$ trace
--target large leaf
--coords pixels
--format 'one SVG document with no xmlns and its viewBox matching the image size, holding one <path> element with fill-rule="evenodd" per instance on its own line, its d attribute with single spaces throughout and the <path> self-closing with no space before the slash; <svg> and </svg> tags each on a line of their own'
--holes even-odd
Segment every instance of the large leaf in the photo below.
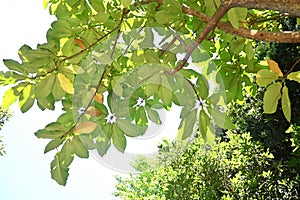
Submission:
<svg viewBox="0 0 300 200">
<path fill-rule="evenodd" d="M 145 126 L 137 126 L 133 124 L 129 121 L 125 119 L 118 119 L 117 122 L 117 124 L 122 131 L 127 135 L 133 137 L 139 136 L 144 134 L 147 129 L 147 127 Z"/>
<path fill-rule="evenodd" d="M 220 127 L 226 129 L 233 129 L 235 128 L 234 124 L 233 124 L 228 116 L 223 112 L 222 112 L 217 108 L 211 108 L 210 111 L 211 115 L 213 118 L 215 123 Z"/>
<path fill-rule="evenodd" d="M 80 137 L 75 137 L 71 140 L 70 144 L 72 147 L 74 151 L 74 152 L 78 157 L 83 158 L 87 158 L 89 157 L 89 153 L 87 149 L 84 145 L 82 141 L 78 138 Z"/>
<path fill-rule="evenodd" d="M 263 109 L 264 107 L 264 112 L 268 114 L 271 114 L 275 112 L 277 108 L 278 102 L 281 96 L 281 92 L 282 84 L 280 83 L 277 83 L 270 85 L 267 89 L 264 95 L 263 104 L 264 102 Z"/>
<path fill-rule="evenodd" d="M 278 63 L 273 60 L 267 60 L 268 65 L 270 70 L 277 74 L 279 76 L 283 76 L 283 74 L 280 68 L 279 69 Z"/>
<path fill-rule="evenodd" d="M 80 124 L 77 127 L 76 125 L 75 132 L 76 132 L 80 134 L 84 134 L 83 133 L 87 134 L 93 132 L 97 126 L 97 124 L 93 122 L 89 121 L 85 122 L 84 122 Z"/>
<path fill-rule="evenodd" d="M 46 153 L 58 147 L 64 142 L 64 138 L 56 138 L 52 140 L 46 145 L 44 152 L 45 153 Z"/>
<path fill-rule="evenodd" d="M 209 127 L 211 124 L 210 118 L 207 113 L 203 110 L 200 110 L 199 117 L 199 130 L 202 136 L 205 138 L 207 134 Z"/>
<path fill-rule="evenodd" d="M 37 98 L 46 97 L 49 95 L 52 90 L 53 86 L 55 82 L 55 75 L 53 74 L 51 74 L 47 76 L 38 83 L 36 85 L 35 89 L 35 93 Z"/>
<path fill-rule="evenodd" d="M 291 105 L 288 92 L 288 89 L 285 85 L 282 89 L 282 96 L 281 98 L 282 108 L 284 115 L 288 122 L 289 121 L 290 123 L 291 117 Z"/>
<path fill-rule="evenodd" d="M 55 156 L 54 160 L 51 163 L 51 175 L 52 179 L 53 179 L 59 184 L 65 186 L 66 184 L 69 173 L 68 174 L 69 168 L 62 164 L 63 162 L 63 158 L 62 160 L 61 155 L 59 151 Z"/>
<path fill-rule="evenodd" d="M 247 15 L 247 8 L 233 8 L 228 11 L 228 19 L 230 23 L 231 23 L 234 28 L 238 29 L 239 27 L 239 22 L 245 19 Z"/>
<path fill-rule="evenodd" d="M 178 138 L 179 140 L 183 140 L 186 139 L 192 135 L 194 128 L 195 123 L 197 118 L 197 110 L 195 109 L 189 113 L 191 114 L 189 115 L 185 118 L 183 118 L 179 126 L 178 131 Z"/>
<path fill-rule="evenodd" d="M 113 126 L 112 140 L 114 145 L 119 151 L 124 152 L 124 151 L 126 147 L 126 139 L 124 135 L 123 131 L 116 126 Z"/>
<path fill-rule="evenodd" d="M 256 81 L 258 85 L 262 87 L 266 87 L 267 86 L 273 82 L 277 79 L 278 79 L 278 75 L 272 71 L 271 71 L 267 69 L 263 69 L 259 71 L 258 72 L 256 76 Z"/>
<path fill-rule="evenodd" d="M 73 84 L 64 74 L 60 73 L 59 72 L 57 77 L 61 87 L 64 91 L 70 94 L 74 94 L 74 89 Z"/>
<path fill-rule="evenodd" d="M 287 78 L 287 79 L 297 81 L 299 84 L 300 82 L 300 73 L 298 70 L 297 72 L 293 72 L 288 75 Z"/>
</svg>

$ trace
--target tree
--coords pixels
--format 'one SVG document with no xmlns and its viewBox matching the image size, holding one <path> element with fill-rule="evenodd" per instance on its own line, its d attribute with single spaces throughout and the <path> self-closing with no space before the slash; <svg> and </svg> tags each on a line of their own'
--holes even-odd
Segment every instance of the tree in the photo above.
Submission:
<svg viewBox="0 0 300 200">
<path fill-rule="evenodd" d="M 54 109 L 56 102 L 62 102 L 64 112 L 57 120 L 34 134 L 38 137 L 51 140 L 45 148 L 45 153 L 55 149 L 58 150 L 51 164 L 52 179 L 65 186 L 68 175 L 69 167 L 75 156 L 87 158 L 91 149 L 96 149 L 100 155 L 104 155 L 112 143 L 122 153 L 126 147 L 126 137 L 134 137 L 144 134 L 150 121 L 161 124 L 157 109 L 169 109 L 174 104 L 182 106 L 181 119 L 178 134 L 178 139 L 187 139 L 191 134 L 198 123 L 200 132 L 208 144 L 214 144 L 214 124 L 227 129 L 234 129 L 233 125 L 225 113 L 227 104 L 236 101 L 243 102 L 245 94 L 243 87 L 249 93 L 255 93 L 256 88 L 253 82 L 253 75 L 258 72 L 256 81 L 262 86 L 267 87 L 264 102 L 265 113 L 275 112 L 278 100 L 282 97 L 282 106 L 285 117 L 289 122 L 291 110 L 288 91 L 285 83 L 287 79 L 299 82 L 299 72 L 293 71 L 300 61 L 296 61 L 288 72 L 283 74 L 272 60 L 268 65 L 259 61 L 255 55 L 254 40 L 294 43 L 300 43 L 300 32 L 281 32 L 277 20 L 289 17 L 299 17 L 300 3 L 296 0 L 288 0 L 284 2 L 269 0 L 262 2 L 255 0 L 198 0 L 144 0 L 132 2 L 131 0 L 112 0 L 98 1 L 92 0 L 70 1 L 50 0 L 44 2 L 45 8 L 49 7 L 50 14 L 55 15 L 57 19 L 47 33 L 47 43 L 38 45 L 35 50 L 25 44 L 18 52 L 22 63 L 12 60 L 4 60 L 4 64 L 8 67 L 9 71 L 1 73 L 0 80 L 1 85 L 13 85 L 4 95 L 3 106 L 8 107 L 18 100 L 22 112 L 29 110 L 35 102 L 42 109 Z"/>
<path fill-rule="evenodd" d="M 11 115 L 11 114 L 8 110 L 4 109 L 1 106 L 0 109 L 0 130 L 1 130 L 5 122 L 6 121 L 8 120 Z M 5 145 L 4 145 L 2 140 L 2 136 L 0 134 L 0 156 L 3 156 L 5 153 Z"/>
<path fill-rule="evenodd" d="M 141 159 L 137 160 L 135 165 L 139 168 L 138 173 L 133 173 L 128 177 L 116 177 L 117 182 L 116 187 L 117 190 L 114 195 L 123 199 L 183 199 L 224 199 L 228 200 L 235 199 L 299 199 L 300 176 L 287 177 L 283 175 L 284 166 L 280 164 L 273 165 L 273 155 L 268 151 L 257 141 L 253 141 L 249 134 L 241 134 L 239 135 L 228 133 L 228 141 L 217 141 L 216 145 L 209 149 L 202 138 L 195 138 L 191 141 L 176 141 L 164 144 L 160 149 L 156 158 L 151 161 Z"/>
</svg>

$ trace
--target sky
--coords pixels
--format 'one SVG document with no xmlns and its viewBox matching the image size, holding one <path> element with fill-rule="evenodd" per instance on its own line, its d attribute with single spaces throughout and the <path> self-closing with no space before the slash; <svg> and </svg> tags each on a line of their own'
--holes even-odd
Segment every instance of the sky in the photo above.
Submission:
<svg viewBox="0 0 300 200">
<path fill-rule="evenodd" d="M 128 148 L 125 155 L 116 152 L 112 149 L 109 154 L 105 159 L 93 156 L 88 159 L 83 159 L 75 158 L 71 166 L 70 173 L 66 187 L 58 185 L 55 181 L 51 179 L 50 168 L 50 163 L 53 159 L 54 153 L 43 154 L 44 148 L 48 141 L 36 138 L 34 132 L 43 128 L 47 124 L 56 120 L 60 113 L 59 104 L 56 111 L 41 111 L 35 106 L 23 115 L 20 111 L 16 103 L 11 108 L 13 111 L 13 117 L 6 123 L 0 132 L 6 144 L 6 149 L 7 155 L 0 157 L 0 200 L 51 200 L 55 199 L 90 200 L 99 199 L 104 200 L 117 199 L 110 194 L 114 191 L 114 175 L 128 175 L 119 167 L 115 168 L 116 165 L 127 165 L 128 160 L 124 156 L 129 156 L 139 153 L 150 154 L 156 151 L 157 143 L 161 138 L 171 136 L 167 134 L 160 134 L 164 130 L 168 130 L 168 133 L 176 133 L 179 121 L 179 111 L 171 113 L 162 112 L 163 124 L 161 127 L 151 126 L 152 131 L 158 133 L 152 137 L 146 137 L 138 139 L 132 139 L 128 141 Z M 43 9 L 42 0 L 0 0 L 0 70 L 5 70 L 2 59 L 13 59 L 18 60 L 17 50 L 25 43 L 35 49 L 37 44 L 46 42 L 46 33 L 55 18 L 49 15 L 48 11 Z M 0 88 L 0 101 L 3 94 L 7 88 Z"/>
</svg>

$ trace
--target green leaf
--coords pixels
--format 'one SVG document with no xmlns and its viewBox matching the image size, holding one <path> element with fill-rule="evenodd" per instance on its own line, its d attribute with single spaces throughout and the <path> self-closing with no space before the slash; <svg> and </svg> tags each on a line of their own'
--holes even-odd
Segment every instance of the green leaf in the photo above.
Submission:
<svg viewBox="0 0 300 200">
<path fill-rule="evenodd" d="M 70 145 L 74 150 L 74 152 L 78 157 L 83 158 L 87 158 L 89 157 L 89 153 L 87 149 L 79 138 L 80 137 L 75 137 L 71 140 Z"/>
<path fill-rule="evenodd" d="M 238 29 L 239 27 L 239 23 L 240 21 L 245 19 L 247 15 L 247 8 L 233 8 L 228 11 L 228 19 L 230 23 L 231 23 L 234 28 Z"/>
<path fill-rule="evenodd" d="M 271 114 L 275 112 L 277 108 L 278 102 L 281 96 L 281 92 L 282 84 L 280 83 L 277 83 L 270 85 L 267 89 L 264 95 L 263 104 L 264 102 L 263 109 L 264 107 L 264 112 L 268 114 Z"/>
<path fill-rule="evenodd" d="M 131 5 L 132 0 L 121 0 L 121 4 L 125 7 L 127 7 Z"/>
<path fill-rule="evenodd" d="M 117 122 L 117 124 L 122 131 L 127 135 L 133 137 L 139 136 L 144 134 L 147 129 L 147 126 L 138 126 L 133 124 L 129 121 L 125 119 L 118 119 Z"/>
<path fill-rule="evenodd" d="M 55 156 L 54 160 L 51 163 L 51 175 L 52 179 L 53 179 L 59 184 L 65 186 L 66 184 L 67 179 L 69 175 L 68 170 L 69 172 L 69 168 L 62 164 L 63 162 L 63 161 L 62 157 L 59 151 Z"/>
<path fill-rule="evenodd" d="M 291 72 L 287 77 L 287 79 L 297 81 L 299 84 L 300 82 L 300 71 L 296 71 L 298 72 Z"/>
<path fill-rule="evenodd" d="M 163 86 L 161 86 L 160 88 L 159 86 L 158 95 L 160 97 L 164 104 L 168 106 L 169 105 L 170 105 L 172 99 L 173 93 L 172 95 L 172 91 L 167 88 Z"/>
<path fill-rule="evenodd" d="M 21 64 L 20 64 L 16 61 L 9 59 L 4 59 L 3 62 L 7 67 L 8 69 L 20 72 L 24 72 L 24 69 L 23 69 Z"/>
<path fill-rule="evenodd" d="M 248 42 L 245 46 L 245 52 L 248 59 L 248 60 L 252 60 L 254 58 L 255 54 L 253 47 L 251 43 L 252 42 Z"/>
<path fill-rule="evenodd" d="M 73 84 L 70 79 L 67 78 L 64 74 L 60 73 L 58 73 L 57 78 L 62 89 L 66 92 L 70 94 L 74 94 L 74 88 Z"/>
<path fill-rule="evenodd" d="M 49 139 L 53 139 L 58 138 L 64 135 L 66 133 L 62 131 L 49 131 L 45 129 L 40 129 L 42 130 L 37 130 L 39 131 L 35 132 L 36 137 L 40 138 Z"/>
<path fill-rule="evenodd" d="M 2 103 L 2 107 L 6 109 L 7 108 L 14 103 L 15 103 L 18 98 L 19 97 L 15 94 L 15 90 L 13 88 L 9 88 L 4 94 Z"/>
<path fill-rule="evenodd" d="M 35 89 L 35 93 L 37 98 L 46 97 L 51 93 L 53 86 L 55 82 L 55 75 L 53 74 L 49 74 L 51 75 L 47 76 L 38 83 L 36 85 Z"/>
<path fill-rule="evenodd" d="M 35 100 L 34 89 L 33 85 L 28 84 L 24 89 L 22 92 L 22 93 L 19 97 L 19 106 L 22 112 L 23 113 L 27 112 L 33 105 Z"/>
<path fill-rule="evenodd" d="M 215 123 L 220 127 L 226 129 L 233 129 L 235 128 L 234 124 L 233 124 L 228 116 L 223 112 L 222 112 L 217 108 L 212 108 L 208 110 L 210 111 L 210 113 L 213 118 Z"/>
<path fill-rule="evenodd" d="M 104 6 L 102 1 L 93 0 L 89 0 L 89 2 L 96 12 L 97 11 L 99 13 L 103 13 L 105 10 Z"/>
<path fill-rule="evenodd" d="M 211 125 L 210 119 L 208 115 L 204 110 L 200 110 L 199 117 L 199 128 L 201 135 L 205 138 L 207 134 L 209 126 Z"/>
<path fill-rule="evenodd" d="M 44 152 L 45 154 L 50 151 L 58 147 L 65 141 L 64 138 L 56 138 L 52 140 L 46 145 L 46 146 L 44 150 Z"/>
<path fill-rule="evenodd" d="M 158 112 L 155 110 L 151 109 L 147 109 L 148 116 L 151 121 L 155 123 L 160 125 L 161 123 L 160 117 Z"/>
<path fill-rule="evenodd" d="M 179 126 L 178 131 L 178 139 L 181 140 L 187 139 L 187 138 L 191 136 L 194 130 L 194 126 L 197 118 L 197 110 L 195 109 L 192 111 L 191 111 L 189 115 L 185 118 L 183 118 Z"/>
<path fill-rule="evenodd" d="M 259 86 L 264 87 L 268 86 L 269 84 L 273 82 L 277 79 L 278 79 L 278 75 L 277 74 L 273 72 L 268 69 L 263 69 L 259 71 L 258 72 L 256 76 L 256 81 Z"/>
<path fill-rule="evenodd" d="M 291 120 L 291 105 L 288 92 L 288 89 L 285 85 L 282 89 L 282 96 L 281 98 L 282 108 L 284 115 L 288 122 L 292 121 Z"/>
<path fill-rule="evenodd" d="M 207 98 L 209 94 L 209 84 L 207 80 L 204 76 L 205 75 L 199 74 L 198 76 L 197 83 L 198 88 L 199 86 L 198 92 L 199 96 L 203 99 L 207 99 Z"/>
<path fill-rule="evenodd" d="M 71 164 L 74 159 L 74 156 L 75 148 L 71 143 L 70 139 L 67 139 L 62 148 L 60 153 L 61 153 L 62 160 L 61 158 L 62 164 L 66 167 L 67 167 Z"/>
<path fill-rule="evenodd" d="M 119 151 L 123 153 L 126 147 L 126 139 L 122 130 L 117 127 L 118 126 L 113 126 L 112 140 L 114 145 Z"/>
</svg>

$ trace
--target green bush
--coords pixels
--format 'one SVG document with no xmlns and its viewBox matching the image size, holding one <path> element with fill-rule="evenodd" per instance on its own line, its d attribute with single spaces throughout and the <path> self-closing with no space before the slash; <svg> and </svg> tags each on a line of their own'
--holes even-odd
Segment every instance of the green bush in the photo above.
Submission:
<svg viewBox="0 0 300 200">
<path fill-rule="evenodd" d="M 208 148 L 202 139 L 197 138 L 190 142 L 187 141 L 175 142 L 162 146 L 156 159 L 151 161 L 152 162 L 141 159 L 136 163 L 142 163 L 143 169 L 140 168 L 140 173 L 131 174 L 129 178 L 117 177 L 117 182 L 116 187 L 117 191 L 113 195 L 127 199 L 177 199 L 181 200 L 186 199 L 206 199 L 210 200 L 219 199 L 298 199 L 300 176 L 298 175 L 288 179 L 282 174 L 284 171 L 281 164 L 274 165 L 273 155 L 264 149 L 260 143 L 252 140 L 249 134 L 228 134 L 229 142 L 224 142 L 218 141 L 215 146 Z"/>
</svg>

